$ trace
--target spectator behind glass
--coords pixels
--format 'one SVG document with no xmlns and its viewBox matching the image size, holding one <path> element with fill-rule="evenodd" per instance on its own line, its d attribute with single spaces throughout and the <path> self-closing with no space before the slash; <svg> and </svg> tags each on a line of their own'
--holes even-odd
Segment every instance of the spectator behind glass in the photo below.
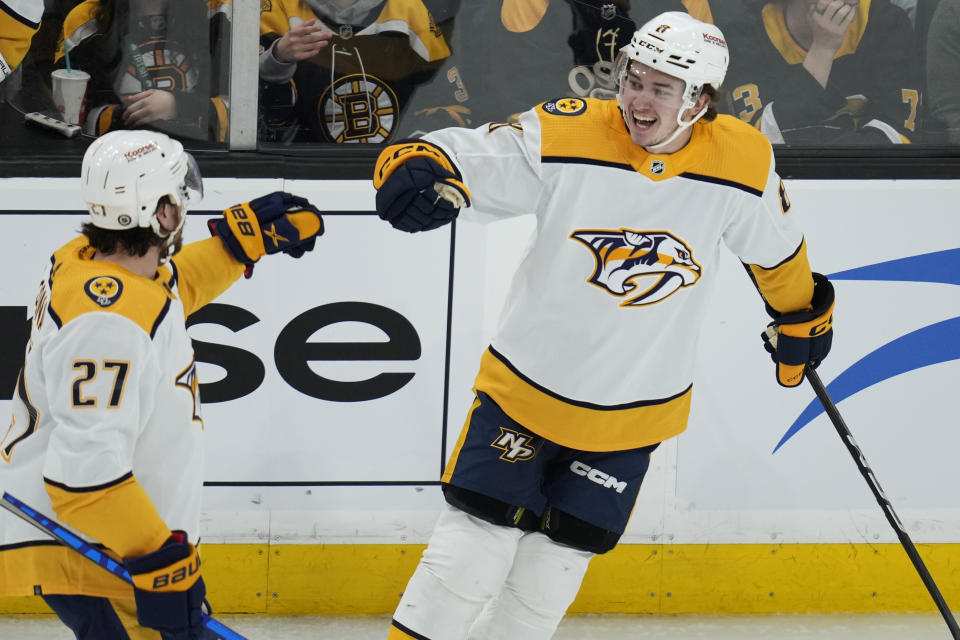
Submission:
<svg viewBox="0 0 960 640">
<path fill-rule="evenodd" d="M 85 0 L 69 13 L 64 23 L 62 41 L 56 55 L 57 67 L 65 68 L 67 52 L 72 66 L 91 74 L 83 132 L 96 137 L 114 129 L 147 128 L 159 130 L 178 137 L 225 142 L 228 130 L 228 108 L 227 87 L 230 4 L 228 0 L 191 1 L 155 0 Z"/>
<path fill-rule="evenodd" d="M 926 65 L 929 114 L 931 118 L 930 129 L 935 130 L 945 129 L 946 141 L 955 144 L 960 143 L 960 0 L 939 0 L 932 19 L 927 36 Z"/>
<path fill-rule="evenodd" d="M 268 142 L 382 143 L 394 137 L 407 104 L 417 87 L 430 81 L 451 52 L 449 40 L 459 0 L 274 0 L 261 4 L 260 107 L 259 139 Z"/>
<path fill-rule="evenodd" d="M 689 9 L 697 18 L 694 7 L 702 1 L 658 0 L 463 0 L 453 37 L 457 49 L 445 65 L 437 81 L 418 92 L 403 130 L 406 136 L 414 136 L 448 126 L 474 126 L 491 121 L 511 121 L 532 104 L 559 97 L 614 98 L 616 89 L 612 71 L 615 53 L 628 42 L 637 25 L 664 11 Z"/>
<path fill-rule="evenodd" d="M 714 21 L 728 37 L 732 62 L 725 85 L 729 112 L 758 127 L 775 144 L 845 145 L 850 144 L 882 145 L 909 142 L 916 128 L 920 83 L 920 68 L 909 17 L 888 0 L 727 0 L 713 4 Z"/>
</svg>

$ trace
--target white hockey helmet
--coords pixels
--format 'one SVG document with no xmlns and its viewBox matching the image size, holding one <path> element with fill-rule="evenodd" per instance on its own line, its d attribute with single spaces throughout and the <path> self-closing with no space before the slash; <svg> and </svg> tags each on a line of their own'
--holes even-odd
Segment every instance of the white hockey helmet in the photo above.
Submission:
<svg viewBox="0 0 960 640">
<path fill-rule="evenodd" d="M 729 61 L 727 44 L 721 31 L 714 25 L 700 21 L 683 12 L 665 12 L 649 21 L 634 33 L 630 42 L 621 48 L 615 70 L 615 76 L 618 81 L 618 102 L 623 109 L 622 93 L 630 61 L 636 61 L 684 81 L 685 87 L 681 112 L 694 106 L 705 84 L 709 84 L 718 90 L 724 79 Z"/>
<path fill-rule="evenodd" d="M 124 130 L 110 132 L 96 139 L 87 149 L 82 162 L 81 176 L 82 194 L 87 203 L 91 223 L 98 228 L 117 230 L 149 227 L 161 238 L 171 234 L 161 228 L 156 216 L 157 204 L 162 197 L 168 196 L 173 204 L 182 208 L 181 225 L 186 216 L 187 209 L 201 200 L 203 195 L 202 179 L 195 159 L 183 149 L 182 144 L 162 133 L 144 130 Z"/>
</svg>

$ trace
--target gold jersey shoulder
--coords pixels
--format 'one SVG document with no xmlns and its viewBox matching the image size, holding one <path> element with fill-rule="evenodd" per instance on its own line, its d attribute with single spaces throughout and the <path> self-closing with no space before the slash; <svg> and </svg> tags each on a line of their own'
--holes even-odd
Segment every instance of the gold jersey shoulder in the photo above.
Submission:
<svg viewBox="0 0 960 640">
<path fill-rule="evenodd" d="M 773 157 L 771 145 L 766 137 L 755 128 L 733 116 L 719 115 L 713 122 L 695 124 L 694 136 L 688 146 L 696 159 L 690 167 L 689 171 L 747 187 L 752 190 L 763 192 L 766 186 Z"/>
<path fill-rule="evenodd" d="M 543 103 L 536 108 L 541 128 L 541 157 L 544 162 L 580 162 L 636 171 L 657 182 L 679 176 L 704 178 L 717 184 L 743 188 L 752 193 L 763 192 L 769 175 L 772 152 L 769 142 L 759 131 L 731 116 L 721 115 L 711 122 L 699 121 L 694 124 L 691 139 L 685 147 L 672 154 L 654 154 L 633 143 L 615 100 L 564 98 Z"/>
<path fill-rule="evenodd" d="M 163 267 L 159 270 L 157 279 L 151 280 L 134 274 L 114 264 L 92 259 L 94 251 L 85 238 L 81 236 L 68 243 L 54 253 L 49 285 L 50 308 L 60 327 L 84 314 L 97 311 L 120 314 L 138 325 L 151 336 L 168 309 L 170 300 L 174 298 L 171 287 L 169 270 Z"/>
<path fill-rule="evenodd" d="M 546 158 L 565 158 L 590 160 L 614 164 L 627 162 L 622 153 L 622 145 L 616 142 L 618 138 L 629 137 L 615 101 L 570 97 L 556 99 L 538 105 L 535 110 L 539 118 L 541 130 L 541 157 Z"/>
</svg>

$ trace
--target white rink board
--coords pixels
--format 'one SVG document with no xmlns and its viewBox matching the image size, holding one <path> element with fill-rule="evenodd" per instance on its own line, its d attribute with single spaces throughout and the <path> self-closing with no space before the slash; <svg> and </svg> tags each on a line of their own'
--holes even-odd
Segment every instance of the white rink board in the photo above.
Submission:
<svg viewBox="0 0 960 640">
<path fill-rule="evenodd" d="M 275 542 L 426 542 L 441 499 L 436 482 L 465 416 L 480 354 L 491 334 L 512 270 L 525 246 L 531 217 L 485 226 L 463 223 L 428 234 L 406 235 L 391 229 L 373 214 L 373 191 L 368 182 L 208 179 L 202 210 L 210 212 L 282 187 L 309 198 L 330 216 L 316 250 L 297 262 L 284 256 L 262 259 L 250 281 L 241 281 L 215 302 L 247 311 L 257 321 L 237 331 L 213 323 L 190 327 L 193 339 L 245 350 L 263 363 L 264 381 L 238 400 L 204 404 L 207 441 L 204 541 L 241 542 L 269 538 Z M 808 384 L 793 390 L 779 388 L 758 335 L 769 319 L 737 258 L 726 252 L 712 312 L 705 318 L 690 428 L 657 451 L 624 542 L 712 543 L 739 542 L 897 542 L 892 531 L 828 419 L 821 412 L 773 454 L 778 441 L 815 396 Z M 914 542 L 960 542 L 960 473 L 953 459 L 960 446 L 956 384 L 960 367 L 955 359 L 883 379 L 837 404 Z M 813 269 L 827 274 L 958 248 L 960 225 L 952 204 L 960 198 L 960 184 L 947 181 L 789 181 L 787 185 L 797 219 L 806 232 Z M 308 362 L 313 375 L 339 382 L 360 382 L 382 373 L 414 374 L 407 384 L 382 398 L 350 402 L 319 399 L 295 389 L 282 377 L 274 358 L 275 343 L 286 326 L 302 313 L 346 302 L 393 310 L 415 329 L 422 350 L 416 359 Z M 862 358 L 907 333 L 960 316 L 960 289 L 950 283 L 836 280 L 835 348 L 819 371 L 828 384 Z M 0 306 L 32 306 L 37 279 L 51 250 L 73 235 L 82 220 L 75 179 L 0 179 L 0 231 L 6 239 L 1 265 Z M 372 324 L 352 321 L 327 325 L 308 336 L 309 343 L 384 341 L 386 335 Z M 201 382 L 212 383 L 224 377 L 224 369 L 200 362 Z M 187 240 L 206 236 L 203 214 L 189 219 Z M 946 351 L 957 351 L 960 332 L 940 337 Z M 451 272 L 453 303 L 448 306 Z"/>
</svg>

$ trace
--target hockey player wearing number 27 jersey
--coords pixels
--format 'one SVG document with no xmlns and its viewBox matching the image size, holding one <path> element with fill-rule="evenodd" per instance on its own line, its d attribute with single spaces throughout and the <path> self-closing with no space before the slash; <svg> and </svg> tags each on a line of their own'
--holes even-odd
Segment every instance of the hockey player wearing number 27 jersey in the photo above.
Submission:
<svg viewBox="0 0 960 640">
<path fill-rule="evenodd" d="M 396 609 L 390 640 L 550 639 L 577 592 L 591 556 L 611 550 L 623 534 L 654 448 L 686 429 L 698 331 L 716 281 L 722 243 L 747 265 L 774 319 L 766 335 L 781 385 L 799 385 L 805 366 L 816 366 L 830 349 L 833 297 L 831 283 L 809 269 L 804 238 L 794 223 L 789 199 L 775 169 L 771 146 L 762 134 L 731 116 L 717 116 L 711 105 L 727 68 L 727 47 L 719 28 L 670 11 L 646 23 L 622 49 L 617 63 L 618 101 L 560 98 L 521 114 L 518 125 L 490 125 L 473 130 L 449 128 L 388 147 L 379 158 L 374 179 L 379 214 L 403 231 L 436 229 L 462 212 L 469 220 L 486 221 L 533 212 L 537 221 L 535 236 L 515 276 L 497 333 L 482 358 L 475 384 L 476 399 L 441 480 L 446 502 L 427 548 Z"/>
<path fill-rule="evenodd" d="M 231 208 L 209 223 L 215 236 L 178 248 L 188 205 L 202 198 L 202 182 L 192 157 L 166 135 L 148 131 L 115 131 L 94 140 L 84 156 L 81 182 L 91 215 L 80 236 L 54 252 L 36 300 L 29 343 L 15 392 L 12 423 L 0 444 L 0 488 L 43 513 L 54 513 L 62 521 L 121 560 L 134 579 L 134 589 L 9 513 L 0 511 L 0 595 L 41 595 L 80 639 L 133 638 L 200 638 L 201 606 L 205 592 L 197 550 L 203 477 L 202 423 L 193 348 L 185 326 L 187 316 L 222 293 L 263 255 L 280 251 L 299 257 L 311 249 L 323 225 L 318 211 L 304 199 L 278 192 Z M 185 577 L 164 588 L 158 578 L 166 574 Z"/>
</svg>

